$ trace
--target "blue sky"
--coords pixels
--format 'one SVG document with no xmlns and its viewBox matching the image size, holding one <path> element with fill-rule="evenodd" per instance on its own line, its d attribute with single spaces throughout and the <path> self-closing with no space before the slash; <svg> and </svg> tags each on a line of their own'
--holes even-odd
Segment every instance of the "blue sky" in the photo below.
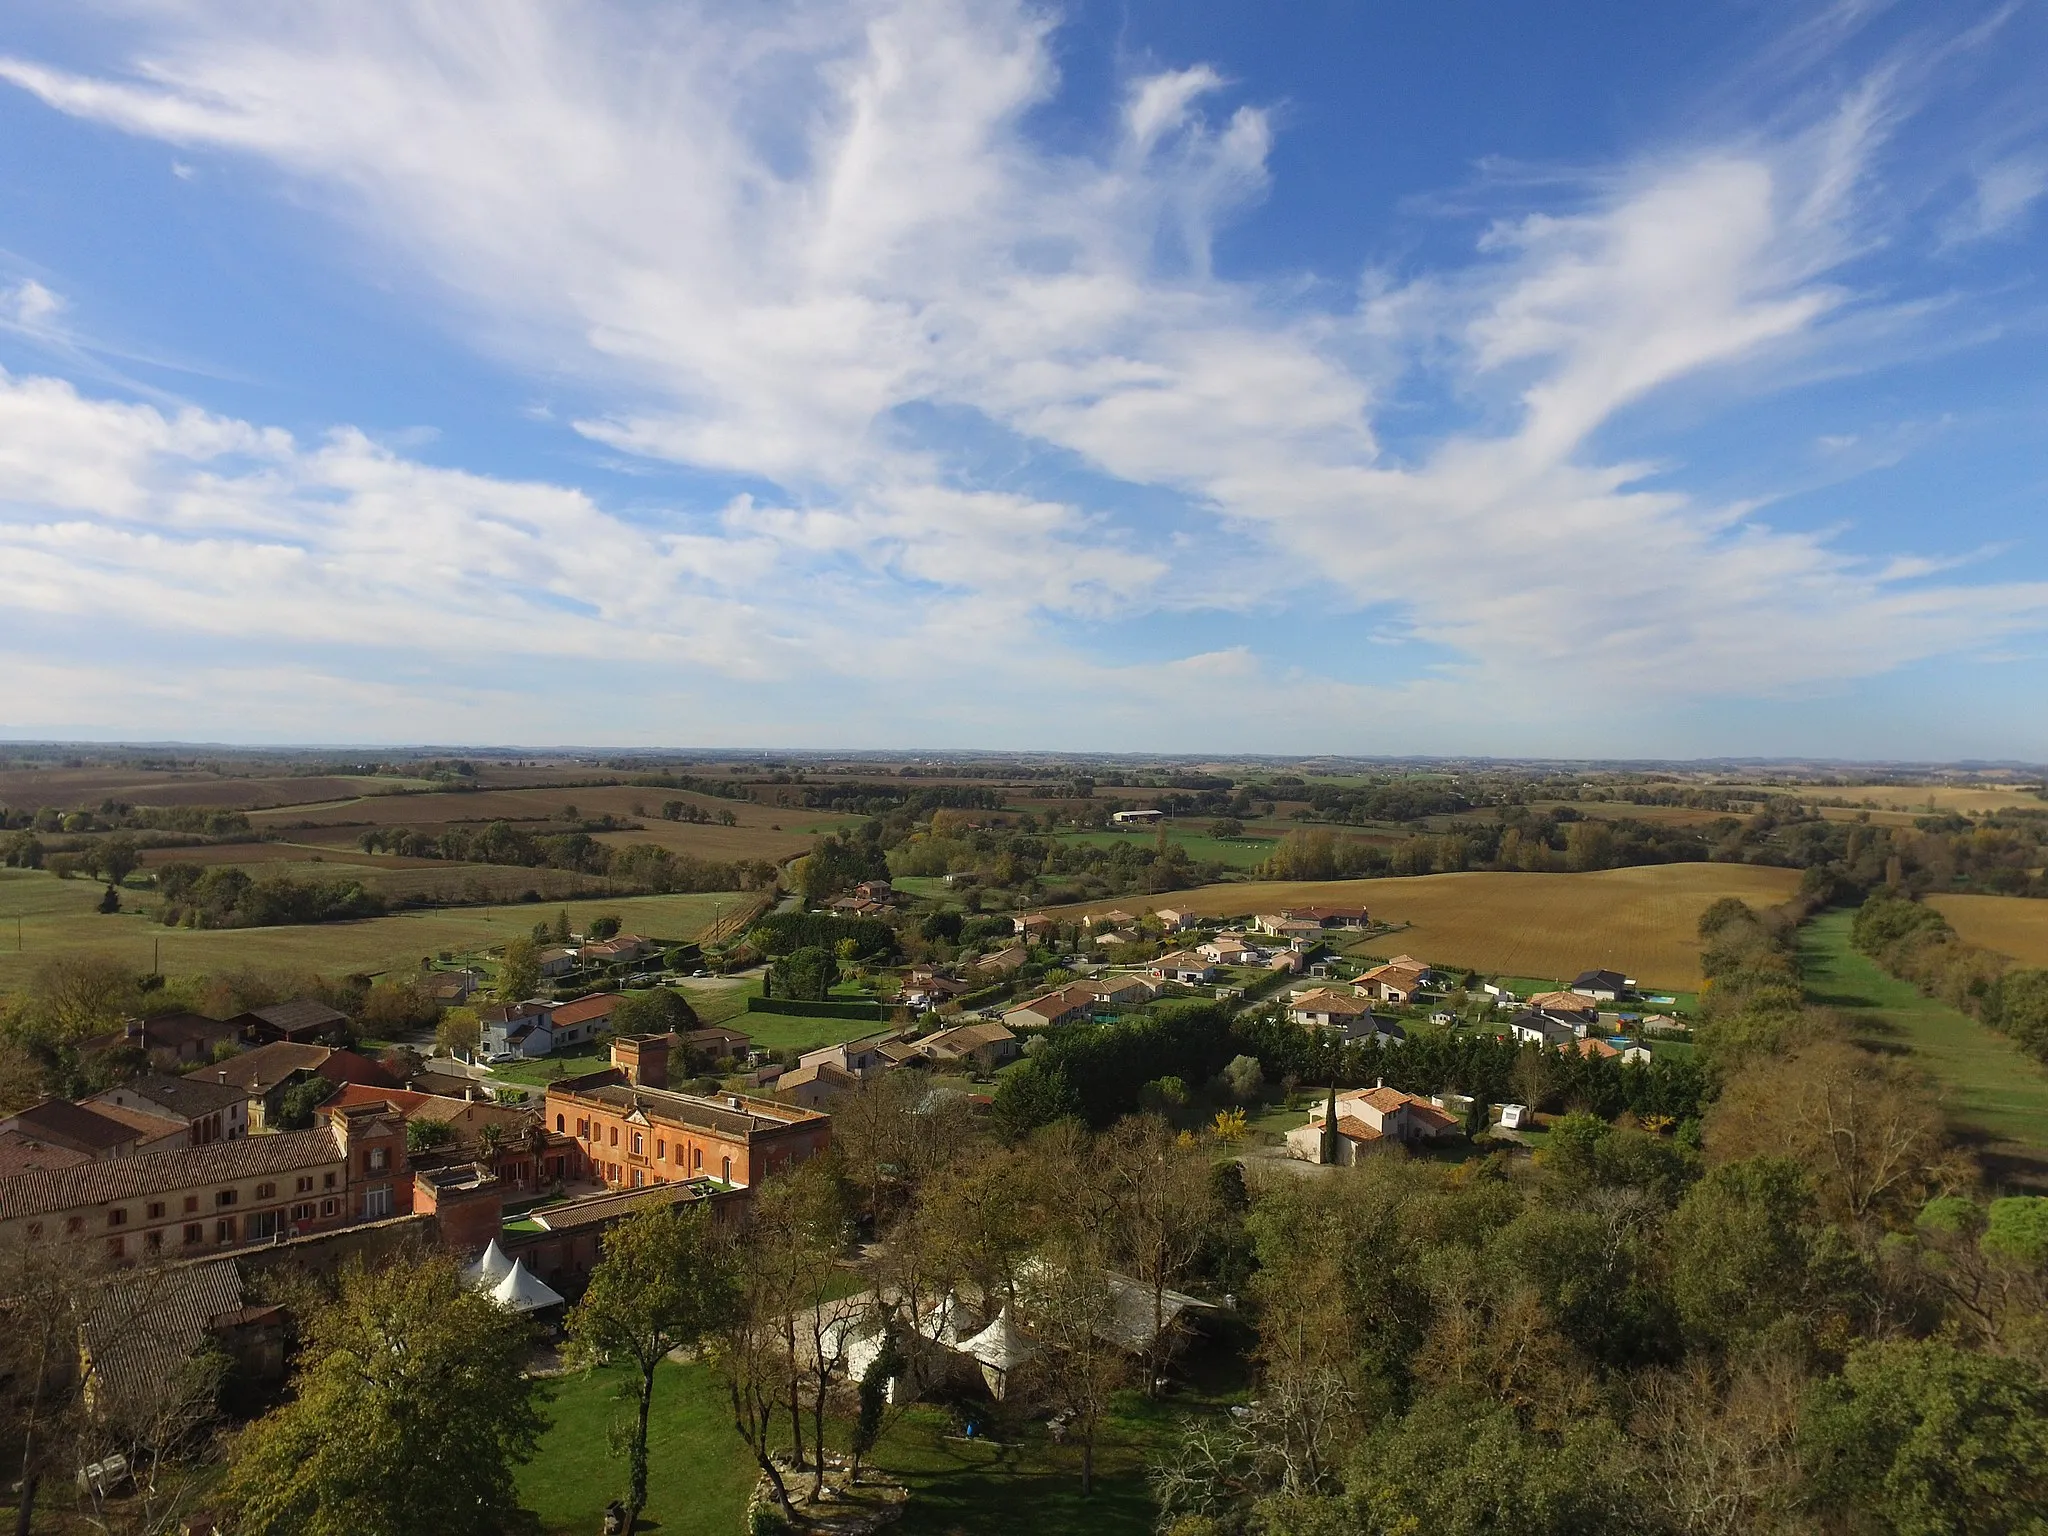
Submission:
<svg viewBox="0 0 2048 1536">
<path fill-rule="evenodd" d="M 289 741 L 1016 747 L 1182 751 L 2048 758 L 2048 307 L 2048 6 L 1300 4 L 445 5 L 28 4 L 0 16 L 0 726 L 13 735 Z"/>
</svg>

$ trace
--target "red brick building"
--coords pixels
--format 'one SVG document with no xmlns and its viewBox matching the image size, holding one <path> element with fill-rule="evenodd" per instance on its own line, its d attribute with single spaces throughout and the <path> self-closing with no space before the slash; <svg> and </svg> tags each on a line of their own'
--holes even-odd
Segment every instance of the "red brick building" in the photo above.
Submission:
<svg viewBox="0 0 2048 1536">
<path fill-rule="evenodd" d="M 546 1129 L 572 1141 L 580 1163 L 572 1175 L 601 1181 L 613 1188 L 632 1189 L 702 1177 L 746 1188 L 824 1151 L 830 1142 L 830 1116 L 792 1104 L 740 1094 L 705 1096 L 667 1090 L 667 1063 L 673 1036 L 650 1036 L 616 1040 L 611 1069 L 553 1082 L 547 1090 Z"/>
</svg>

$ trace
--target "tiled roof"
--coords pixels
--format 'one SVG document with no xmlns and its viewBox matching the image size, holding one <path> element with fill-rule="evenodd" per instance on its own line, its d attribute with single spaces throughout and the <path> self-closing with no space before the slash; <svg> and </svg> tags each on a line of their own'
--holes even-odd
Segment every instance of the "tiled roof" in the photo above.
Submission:
<svg viewBox="0 0 2048 1536">
<path fill-rule="evenodd" d="M 530 1213 L 532 1219 L 551 1231 L 563 1231 L 610 1221 L 639 1208 L 650 1205 L 672 1205 L 706 1198 L 712 1191 L 707 1183 L 694 1180 L 657 1185 L 642 1189 L 613 1193 L 541 1208 Z"/>
<path fill-rule="evenodd" d="M 145 1074 L 121 1086 L 131 1094 L 188 1119 L 199 1119 L 243 1101 L 247 1094 L 230 1082 L 221 1082 L 219 1075 L 226 1067 L 203 1069 L 204 1075 L 178 1077 L 161 1074 Z M 108 1090 L 109 1095 L 120 1090 Z"/>
<path fill-rule="evenodd" d="M 700 1127 L 725 1136 L 743 1138 L 759 1131 L 775 1131 L 793 1122 L 791 1116 L 808 1118 L 805 1112 L 776 1105 L 777 1112 L 759 1113 L 745 1106 L 737 1110 L 704 1097 L 660 1089 L 633 1086 L 623 1081 L 614 1071 L 551 1083 L 550 1093 L 560 1092 L 599 1102 L 619 1112 L 639 1108 L 647 1115 L 680 1125 Z M 752 1101 L 765 1110 L 766 1101 Z"/>
<path fill-rule="evenodd" d="M 122 1121 L 91 1108 L 60 1099 L 48 1099 L 28 1107 L 13 1117 L 17 1128 L 34 1136 L 97 1154 L 137 1139 L 136 1129 Z"/>
<path fill-rule="evenodd" d="M 1339 1134 L 1351 1140 L 1362 1141 L 1381 1139 L 1381 1133 L 1359 1119 L 1349 1116 L 1340 1116 L 1336 1127 Z"/>
<path fill-rule="evenodd" d="M 297 999 L 252 1010 L 255 1016 L 274 1027 L 287 1032 L 329 1027 L 347 1022 L 346 1015 L 314 999 Z"/>
<path fill-rule="evenodd" d="M 331 1054 L 330 1047 L 298 1042 L 279 1041 L 257 1047 L 217 1065 L 199 1069 L 206 1079 L 218 1083 L 225 1072 L 227 1083 L 241 1090 L 245 1096 L 261 1096 L 300 1071 L 316 1071 Z"/>
<path fill-rule="evenodd" d="M 83 1326 L 83 1340 L 105 1390 L 117 1400 L 138 1400 L 145 1404 L 159 1400 L 183 1363 L 196 1353 L 214 1320 L 241 1313 L 244 1303 L 240 1271 L 230 1258 L 125 1275 L 109 1283 L 97 1296 Z"/>
<path fill-rule="evenodd" d="M 69 1168 L 28 1173 L 0 1181 L 0 1220 L 83 1207 L 340 1162 L 343 1157 L 332 1134 L 324 1128 L 210 1143 L 205 1146 L 95 1161 Z"/>
<path fill-rule="evenodd" d="M 89 1154 L 37 1140 L 18 1131 L 0 1131 L 0 1180 L 38 1170 L 61 1169 L 91 1160 Z"/>
<path fill-rule="evenodd" d="M 184 1122 L 171 1119 L 145 1111 L 104 1102 L 93 1105 L 94 1113 L 123 1124 L 142 1139 L 151 1140 L 176 1134 L 181 1135 L 188 1131 Z"/>
<path fill-rule="evenodd" d="M 618 995 L 600 993 L 557 1006 L 552 1013 L 551 1024 L 556 1028 L 571 1026 L 607 1016 L 615 1009 L 621 1000 Z"/>
</svg>

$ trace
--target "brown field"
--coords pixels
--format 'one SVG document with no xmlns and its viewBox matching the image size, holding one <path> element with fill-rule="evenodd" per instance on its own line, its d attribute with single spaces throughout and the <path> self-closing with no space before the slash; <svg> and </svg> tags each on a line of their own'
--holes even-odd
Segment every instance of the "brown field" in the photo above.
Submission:
<svg viewBox="0 0 2048 1536">
<path fill-rule="evenodd" d="M 195 772 L 151 772 L 129 768 L 0 770 L 0 804 L 17 809 L 38 809 L 46 805 L 66 809 L 94 806 L 106 798 L 146 806 L 203 806 L 230 809 L 252 809 L 393 793 L 421 782 L 385 777 L 238 777 Z"/>
<path fill-rule="evenodd" d="M 1819 786 L 1773 791 L 1806 799 L 1845 800 L 1858 807 L 1868 806 L 1914 814 L 1928 814 L 1930 810 L 1953 811 L 1972 815 L 2012 808 L 2041 810 L 2048 802 L 2019 786 L 1987 786 L 1895 785 Z"/>
<path fill-rule="evenodd" d="M 2048 967 L 2048 900 L 1994 895 L 1951 894 L 1929 898 L 1929 904 L 1936 907 L 1963 939 L 2006 955 L 2027 966 Z"/>
<path fill-rule="evenodd" d="M 1699 985 L 1697 918 L 1710 903 L 1727 895 L 1765 906 L 1787 899 L 1798 885 L 1798 871 L 1734 864 L 1672 864 L 1580 874 L 1470 873 L 1323 883 L 1262 882 L 1220 885 L 1135 899 L 1126 897 L 1061 910 L 1072 915 L 1120 907 L 1136 911 L 1176 906 L 1210 915 L 1254 914 L 1287 905 L 1363 904 L 1377 921 L 1409 925 L 1387 942 L 1431 962 L 1514 976 L 1566 977 L 1593 966 L 1622 970 L 1647 986 L 1691 990 Z"/>
<path fill-rule="evenodd" d="M 19 987 L 42 959 L 68 954 L 105 954 L 141 973 L 148 971 L 159 948 L 164 973 L 176 976 L 252 967 L 341 974 L 415 968 L 420 958 L 446 949 L 462 955 L 492 948 L 566 907 L 575 926 L 604 913 L 619 915 L 628 930 L 663 939 L 691 938 L 713 923 L 724 909 L 759 897 L 730 893 L 563 900 L 425 911 L 351 922 L 271 928 L 200 931 L 162 927 L 142 910 L 103 917 L 93 910 L 102 887 L 88 880 L 63 881 L 44 873 L 0 870 L 0 997 Z M 132 908 L 147 902 L 147 892 L 128 891 L 123 898 Z"/>
</svg>

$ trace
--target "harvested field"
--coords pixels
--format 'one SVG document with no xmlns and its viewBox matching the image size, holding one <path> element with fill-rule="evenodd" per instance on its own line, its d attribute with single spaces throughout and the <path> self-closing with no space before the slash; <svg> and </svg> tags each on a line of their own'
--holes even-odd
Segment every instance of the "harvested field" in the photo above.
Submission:
<svg viewBox="0 0 2048 1536">
<path fill-rule="evenodd" d="M 350 922 L 267 928 L 211 930 L 167 929 L 140 911 L 103 916 L 94 911 L 102 887 L 88 880 L 63 881 L 41 872 L 0 871 L 0 996 L 17 987 L 40 960 L 64 953 L 105 954 L 140 972 L 148 971 L 159 942 L 164 973 L 178 975 L 251 967 L 307 970 L 336 974 L 416 967 L 420 958 L 446 949 L 461 955 L 500 945 L 565 906 L 577 928 L 601 914 L 619 915 L 627 930 L 662 939 L 692 939 L 728 905 L 757 898 L 731 893 L 564 900 L 424 911 Z M 147 892 L 126 891 L 123 900 L 132 907 L 148 901 Z M 20 921 L 21 949 L 16 949 L 16 919 Z"/>
<path fill-rule="evenodd" d="M 1865 806 L 1917 814 L 1951 811 L 1972 815 L 2011 808 L 2042 810 L 2048 803 L 2022 786 L 1956 786 L 1879 784 L 1851 786 L 1816 786 L 1772 791 L 1811 800 L 1844 800 L 1857 807 Z"/>
<path fill-rule="evenodd" d="M 1516 975 L 1568 977 L 1585 968 L 1620 969 L 1650 987 L 1694 990 L 1699 984 L 1697 919 L 1712 901 L 1731 895 L 1759 906 L 1777 904 L 1795 892 L 1798 871 L 1734 864 L 1669 864 L 1574 875 L 1478 872 L 1359 881 L 1226 884 L 1141 898 L 1127 897 L 1061 909 L 1062 916 L 1121 907 L 1139 912 L 1170 906 L 1217 916 L 1254 914 L 1292 905 L 1361 904 L 1376 921 L 1408 925 L 1386 942 L 1434 963 Z"/>
<path fill-rule="evenodd" d="M 241 810 L 390 795 L 409 788 L 426 788 L 425 782 L 381 776 L 303 776 L 243 777 L 191 772 L 155 772 L 126 768 L 86 768 L 0 771 L 0 804 L 17 809 L 50 806 L 65 809 L 95 806 L 107 798 L 132 804 L 157 807 L 196 806 Z"/>
<path fill-rule="evenodd" d="M 2008 956 L 2027 966 L 2048 967 L 2048 900 L 1994 895 L 1953 894 L 1933 897 L 1928 900 L 1965 940 Z"/>
</svg>

